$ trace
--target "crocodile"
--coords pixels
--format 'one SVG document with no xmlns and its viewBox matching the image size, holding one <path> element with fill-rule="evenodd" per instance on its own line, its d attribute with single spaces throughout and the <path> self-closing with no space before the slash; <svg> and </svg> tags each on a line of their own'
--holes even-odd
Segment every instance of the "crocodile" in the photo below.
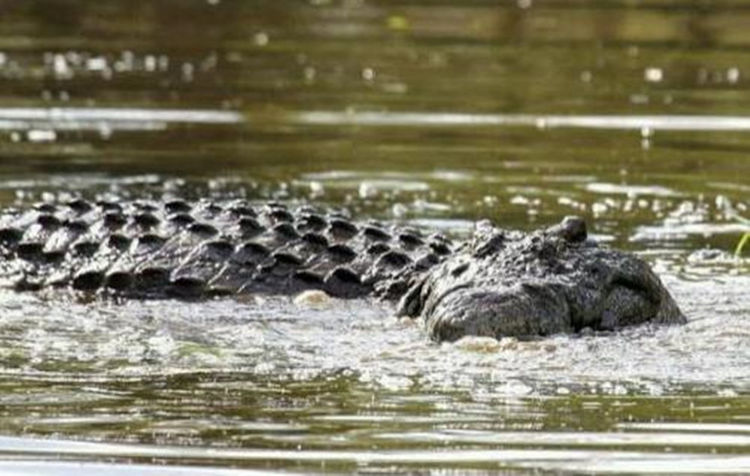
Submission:
<svg viewBox="0 0 750 476">
<path fill-rule="evenodd" d="M 433 340 L 452 341 L 465 336 L 542 336 L 586 330 L 610 330 L 647 322 L 666 324 L 686 322 L 683 313 L 649 265 L 635 255 L 601 246 L 588 237 L 584 219 L 566 216 L 560 223 L 531 232 L 501 229 L 486 221 L 478 222 L 470 239 L 459 241 L 442 235 L 395 224 L 351 220 L 346 213 L 272 202 L 259 205 L 242 200 L 147 200 L 115 201 L 74 199 L 64 203 L 42 203 L 24 208 L 9 208 L 0 212 L 0 286 L 21 290 L 63 288 L 78 292 L 138 298 L 169 298 L 194 299 L 245 293 L 291 295 L 314 289 L 338 298 L 370 297 L 394 303 L 398 314 L 421 319 Z"/>
</svg>

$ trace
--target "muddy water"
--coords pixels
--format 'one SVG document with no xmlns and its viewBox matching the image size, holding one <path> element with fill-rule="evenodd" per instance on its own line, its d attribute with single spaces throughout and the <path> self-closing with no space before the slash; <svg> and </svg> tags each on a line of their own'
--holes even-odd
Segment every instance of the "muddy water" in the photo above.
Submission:
<svg viewBox="0 0 750 476">
<path fill-rule="evenodd" d="M 611 334 L 559 336 L 532 342 L 474 340 L 442 345 L 431 343 L 416 323 L 397 319 L 389 308 L 367 301 L 299 305 L 287 299 L 217 300 L 199 304 L 167 301 L 102 302 L 2 291 L 0 300 L 0 471 L 24 474 L 213 474 L 273 470 L 297 472 L 624 473 L 750 472 L 750 277 L 747 262 L 729 256 L 747 226 L 750 185 L 748 9 L 740 2 L 490 2 L 240 1 L 82 2 L 58 1 L 0 2 L 0 202 L 4 206 L 85 197 L 237 196 L 347 207 L 355 216 L 395 220 L 463 236 L 480 217 L 522 230 L 549 224 L 570 213 L 587 217 L 592 234 L 604 243 L 638 252 L 656 267 L 691 321 L 684 327 L 630 329 Z"/>
</svg>

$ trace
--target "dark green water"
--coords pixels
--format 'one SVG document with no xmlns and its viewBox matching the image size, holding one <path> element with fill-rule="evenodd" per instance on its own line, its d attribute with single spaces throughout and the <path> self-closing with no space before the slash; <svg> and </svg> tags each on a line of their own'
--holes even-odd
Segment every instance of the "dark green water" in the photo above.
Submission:
<svg viewBox="0 0 750 476">
<path fill-rule="evenodd" d="M 356 216 L 392 219 L 466 235 L 475 219 L 489 218 L 508 227 L 528 229 L 556 222 L 567 213 L 585 216 L 594 235 L 604 242 L 640 253 L 655 266 L 691 321 L 684 327 L 630 329 L 611 335 L 556 336 L 535 342 L 473 340 L 449 345 L 432 344 L 418 325 L 392 317 L 391 310 L 370 302 L 337 302 L 318 308 L 284 299 L 205 302 L 85 302 L 4 291 L 0 293 L 0 471 L 4 474 L 235 474 L 230 468 L 251 471 L 472 474 L 665 473 L 750 473 L 750 277 L 747 262 L 722 255 L 710 260 L 695 252 L 706 247 L 731 252 L 747 226 L 750 186 L 750 7 L 740 1 L 407 1 L 321 0 L 299 1 L 0 1 L 0 205 L 21 205 L 76 196 L 232 196 L 345 206 Z"/>
</svg>

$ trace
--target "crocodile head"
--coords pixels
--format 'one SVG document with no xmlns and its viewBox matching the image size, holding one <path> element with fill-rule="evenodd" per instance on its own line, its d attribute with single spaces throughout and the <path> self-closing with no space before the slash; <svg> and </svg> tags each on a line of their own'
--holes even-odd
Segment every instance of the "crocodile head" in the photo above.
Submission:
<svg viewBox="0 0 750 476">
<path fill-rule="evenodd" d="M 505 336 L 534 336 L 576 331 L 587 327 L 597 330 L 607 330 L 650 321 L 658 323 L 682 323 L 685 318 L 668 292 L 648 264 L 634 255 L 599 247 L 587 238 L 585 221 L 576 217 L 567 217 L 558 225 L 529 234 L 495 228 L 488 222 L 481 222 L 475 231 L 473 239 L 453 257 L 420 278 L 402 298 L 399 306 L 401 315 L 422 317 L 432 337 L 437 340 L 454 340 L 467 335 L 489 336 L 499 338 Z"/>
</svg>

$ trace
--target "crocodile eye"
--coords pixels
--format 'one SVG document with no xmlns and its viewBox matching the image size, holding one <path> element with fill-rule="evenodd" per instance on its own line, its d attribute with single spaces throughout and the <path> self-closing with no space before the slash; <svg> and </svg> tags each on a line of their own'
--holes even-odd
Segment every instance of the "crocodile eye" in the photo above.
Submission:
<svg viewBox="0 0 750 476">
<path fill-rule="evenodd" d="M 559 224 L 548 228 L 548 232 L 558 236 L 570 243 L 579 243 L 584 242 L 587 238 L 587 229 L 585 221 L 581 218 L 577 216 L 566 216 Z"/>
</svg>

